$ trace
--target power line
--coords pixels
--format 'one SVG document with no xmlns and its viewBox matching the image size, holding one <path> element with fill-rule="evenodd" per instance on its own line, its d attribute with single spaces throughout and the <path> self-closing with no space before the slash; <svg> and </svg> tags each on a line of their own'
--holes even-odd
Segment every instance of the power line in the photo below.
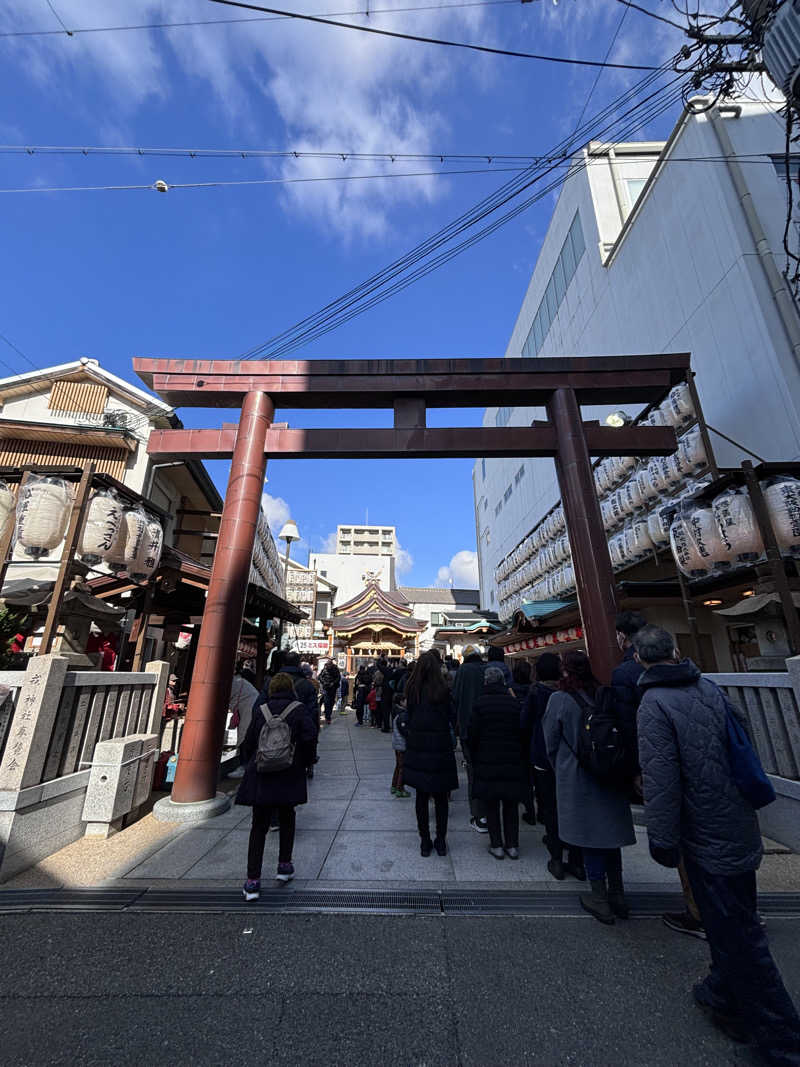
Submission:
<svg viewBox="0 0 800 1067">
<path fill-rule="evenodd" d="M 609 104 L 582 127 L 555 147 L 549 156 L 564 158 L 545 167 L 530 167 L 403 256 L 318 311 L 245 353 L 242 358 L 254 358 L 259 355 L 274 358 L 319 337 L 409 285 L 483 238 L 530 206 L 531 198 L 513 208 L 458 244 L 433 255 L 460 234 L 474 228 L 566 161 L 573 150 L 573 142 L 579 137 L 602 135 L 627 120 L 629 126 L 633 115 L 648 122 L 653 111 L 653 97 L 668 91 L 667 108 L 679 99 L 682 89 L 674 90 L 678 77 L 641 99 L 618 118 L 607 121 L 615 112 L 651 86 L 670 66 L 666 62 L 658 71 L 647 76 Z M 606 122 L 605 126 L 598 130 L 598 124 Z M 556 185 L 565 179 L 559 176 Z"/>
<path fill-rule="evenodd" d="M 643 14 L 677 29 L 685 34 L 687 27 L 656 13 L 629 0 L 615 0 L 629 9 L 633 9 Z"/>
<path fill-rule="evenodd" d="M 35 370 L 39 369 L 21 349 L 7 337 L 0 333 L 0 339 L 13 350 L 31 366 Z M 2 365 L 8 367 L 8 365 L 4 361 Z M 16 374 L 15 373 L 12 369 L 12 374 Z"/>
<path fill-rule="evenodd" d="M 143 157 L 228 158 L 253 159 L 270 158 L 320 158 L 340 160 L 377 161 L 429 161 L 488 162 L 521 162 L 526 164 L 540 161 L 544 158 L 532 155 L 510 155 L 484 152 L 470 153 L 431 152 L 427 153 L 379 152 L 357 152 L 349 150 L 328 150 L 258 149 L 245 148 L 226 149 L 167 147 L 105 146 L 5 145 L 0 145 L 0 154 L 39 155 L 84 155 L 118 156 L 133 155 Z"/>
<path fill-rule="evenodd" d="M 503 172 L 518 172 L 526 168 L 519 167 L 492 167 L 461 170 L 449 170 L 389 173 L 361 175 L 346 175 L 306 177 L 229 180 L 183 183 L 164 183 L 167 187 L 160 191 L 166 192 L 171 190 L 219 187 L 325 182 L 332 182 L 404 178 L 431 176 L 467 175 Z M 141 184 L 69 187 L 40 187 L 0 188 L 0 193 L 49 193 L 111 191 L 151 191 L 159 187 L 154 184 Z"/>
<path fill-rule="evenodd" d="M 188 20 L 165 23 L 152 23 L 94 27 L 74 28 L 9 31 L 0 32 L 0 38 L 15 38 L 57 36 L 76 36 L 86 34 L 152 30 L 166 30 L 219 25 L 237 25 L 245 23 L 260 23 L 274 21 L 288 21 L 284 16 L 269 16 L 265 17 L 230 18 L 198 20 Z M 323 17 L 342 17 L 364 15 L 393 14 L 462 8 L 519 5 L 520 0 L 457 0 L 454 2 L 392 8 L 376 8 L 323 13 Z"/>
<path fill-rule="evenodd" d="M 577 124 L 579 130 L 589 104 L 597 88 L 598 84 L 603 72 L 603 68 L 599 68 L 592 86 L 582 108 Z M 621 30 L 628 12 L 628 7 L 626 6 L 623 12 L 616 29 L 612 37 L 604 58 L 608 60 Z"/>
<path fill-rule="evenodd" d="M 211 0 L 211 2 L 234 7 L 264 12 L 289 18 L 342 28 L 420 43 L 424 43 L 456 48 L 509 57 L 531 59 L 561 64 L 597 67 L 609 66 L 613 68 L 640 71 L 652 71 L 660 69 L 652 66 L 625 64 L 605 64 L 600 61 L 545 55 L 494 48 L 487 46 L 390 31 L 351 23 L 346 23 L 321 17 L 246 3 L 242 0 Z"/>
</svg>

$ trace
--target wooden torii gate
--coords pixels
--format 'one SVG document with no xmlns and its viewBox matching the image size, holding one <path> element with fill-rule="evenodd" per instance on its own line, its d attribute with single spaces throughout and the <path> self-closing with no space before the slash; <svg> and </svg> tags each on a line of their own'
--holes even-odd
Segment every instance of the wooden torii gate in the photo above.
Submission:
<svg viewBox="0 0 800 1067">
<path fill-rule="evenodd" d="M 596 494 L 590 456 L 665 455 L 674 452 L 678 444 L 672 427 L 608 426 L 582 420 L 581 405 L 636 405 L 660 401 L 672 386 L 690 377 L 689 354 L 525 359 L 434 359 L 306 361 L 233 361 L 136 358 L 133 367 L 146 384 L 171 406 L 242 408 L 239 423 L 211 429 L 153 431 L 147 451 L 160 461 L 194 458 L 231 460 L 231 469 L 200 635 L 172 801 L 179 806 L 215 800 L 225 719 L 268 458 L 390 458 L 554 457 L 574 566 L 579 606 L 590 655 L 598 677 L 606 682 L 618 658 L 613 619 L 616 612 L 615 583 Z M 392 409 L 395 425 L 389 429 L 339 428 L 311 429 L 271 428 L 276 409 Z M 508 406 L 545 409 L 549 419 L 526 426 L 433 428 L 426 425 L 427 408 L 482 408 Z"/>
</svg>

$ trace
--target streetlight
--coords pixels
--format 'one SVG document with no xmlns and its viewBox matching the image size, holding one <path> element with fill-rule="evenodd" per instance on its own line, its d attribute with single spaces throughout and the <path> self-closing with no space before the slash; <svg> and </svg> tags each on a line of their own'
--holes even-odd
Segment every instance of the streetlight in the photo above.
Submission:
<svg viewBox="0 0 800 1067">
<path fill-rule="evenodd" d="M 296 522 L 291 518 L 284 524 L 277 538 L 286 542 L 286 549 L 284 559 L 284 598 L 286 597 L 288 585 L 288 571 L 291 542 L 301 539 Z M 284 620 L 280 619 L 278 638 L 278 649 L 282 649 L 283 626 Z"/>
<path fill-rule="evenodd" d="M 605 420 L 606 424 L 610 427 L 617 428 L 621 428 L 633 422 L 632 417 L 623 411 L 617 411 L 608 415 Z"/>
</svg>

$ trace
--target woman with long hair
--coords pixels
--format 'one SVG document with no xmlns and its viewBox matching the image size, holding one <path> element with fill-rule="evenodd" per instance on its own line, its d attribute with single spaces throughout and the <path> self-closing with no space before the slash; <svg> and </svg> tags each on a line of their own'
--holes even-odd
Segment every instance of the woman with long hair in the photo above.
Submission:
<svg viewBox="0 0 800 1067">
<path fill-rule="evenodd" d="M 405 686 L 406 711 L 401 713 L 400 729 L 406 733 L 406 749 L 404 759 L 404 784 L 416 789 L 416 814 L 423 856 L 430 856 L 433 849 L 441 856 L 447 855 L 448 793 L 458 788 L 458 777 L 454 749 L 454 726 L 455 714 L 449 688 L 442 675 L 440 659 L 429 651 L 420 656 Z M 436 831 L 435 841 L 431 841 L 429 817 L 429 801 L 434 800 Z"/>
<path fill-rule="evenodd" d="M 559 834 L 564 843 L 582 848 L 585 868 L 591 885 L 591 894 L 581 894 L 580 901 L 583 908 L 604 924 L 613 924 L 616 918 L 628 918 L 628 911 L 624 894 L 621 847 L 635 844 L 636 838 L 626 789 L 599 780 L 582 767 L 578 760 L 579 736 L 586 714 L 596 707 L 597 684 L 587 655 L 579 650 L 564 654 L 562 675 L 558 690 L 549 698 L 543 722 L 543 728 L 549 759 L 555 771 Z"/>
</svg>

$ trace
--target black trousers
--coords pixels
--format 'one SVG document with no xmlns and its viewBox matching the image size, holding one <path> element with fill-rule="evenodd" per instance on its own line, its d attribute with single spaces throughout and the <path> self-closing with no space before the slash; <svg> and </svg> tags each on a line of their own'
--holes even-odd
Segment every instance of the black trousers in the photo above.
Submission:
<svg viewBox="0 0 800 1067">
<path fill-rule="evenodd" d="M 269 830 L 273 812 L 277 812 L 279 828 L 279 863 L 291 862 L 294 842 L 296 820 L 295 807 L 291 805 L 262 806 L 257 804 L 253 809 L 248 851 L 247 878 L 253 880 L 259 880 L 261 875 L 266 837 Z"/>
<path fill-rule="evenodd" d="M 755 871 L 726 876 L 710 874 L 687 860 L 686 870 L 706 933 L 712 961 L 704 986 L 721 1013 L 737 1017 L 747 1026 L 768 1063 L 785 1067 L 800 1066 L 800 1019 L 770 952 L 766 935 L 758 919 Z"/>
<path fill-rule="evenodd" d="M 361 685 L 356 688 L 355 701 L 355 707 L 357 722 L 363 725 L 365 700 L 367 693 L 367 686 Z"/>
<path fill-rule="evenodd" d="M 415 805 L 418 828 L 422 842 L 430 841 L 429 802 L 433 796 L 435 811 L 436 838 L 442 840 L 446 839 L 449 811 L 448 796 L 446 792 L 433 794 L 417 789 Z"/>
<path fill-rule="evenodd" d="M 543 769 L 536 767 L 534 771 L 535 787 L 540 821 L 544 824 L 546 832 L 548 850 L 552 858 L 560 862 L 563 858 L 564 848 L 568 849 L 568 862 L 577 866 L 581 866 L 583 862 L 581 849 L 577 847 L 564 845 L 559 836 L 559 828 L 557 810 L 556 783 L 555 773 L 550 769 Z"/>
<path fill-rule="evenodd" d="M 323 706 L 325 718 L 327 722 L 331 721 L 334 708 L 336 703 L 337 695 L 337 689 L 335 688 L 327 688 L 323 690 Z"/>
<path fill-rule="evenodd" d="M 485 801 L 486 809 L 486 817 L 491 847 L 519 847 L 519 800 L 503 799 L 489 799 Z M 502 808 L 502 831 L 501 828 L 501 806 Z"/>
</svg>

